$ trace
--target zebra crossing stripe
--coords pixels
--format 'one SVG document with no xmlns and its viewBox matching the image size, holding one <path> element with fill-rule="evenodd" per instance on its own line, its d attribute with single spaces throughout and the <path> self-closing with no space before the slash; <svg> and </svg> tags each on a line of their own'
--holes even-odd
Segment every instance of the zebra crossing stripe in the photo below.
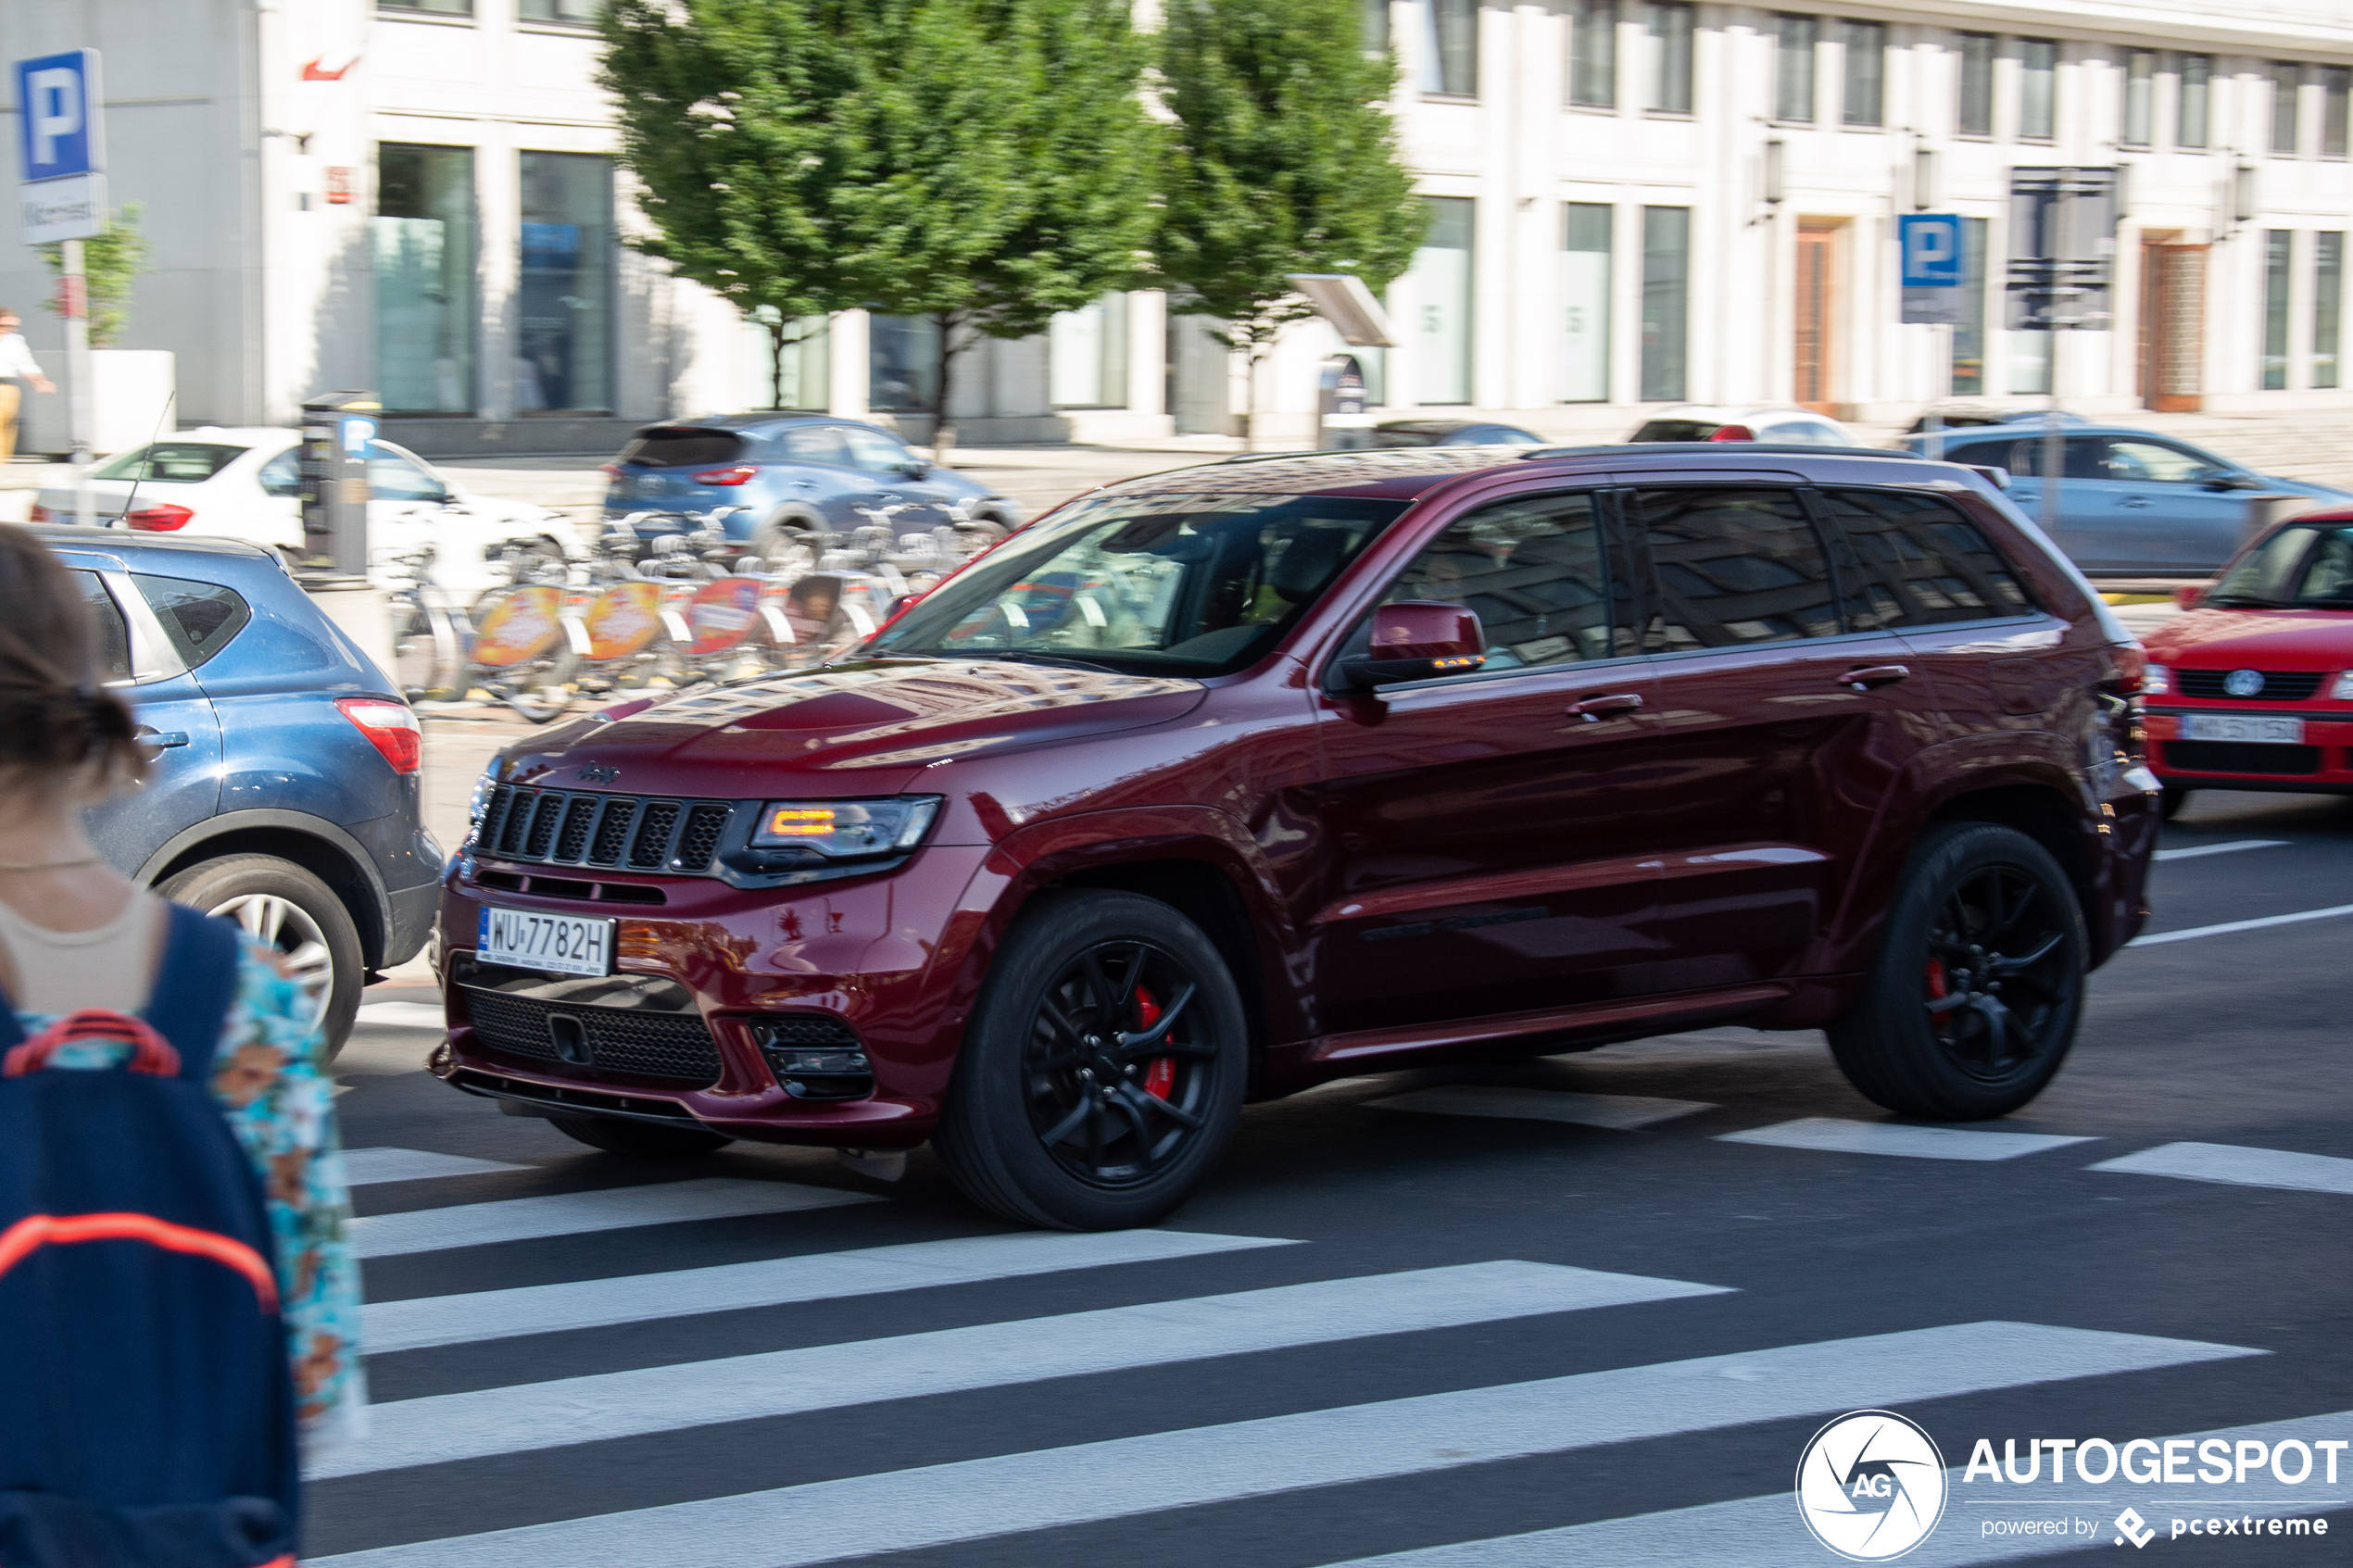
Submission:
<svg viewBox="0 0 2353 1568">
<path fill-rule="evenodd" d="M 1714 1109 L 1714 1104 L 1677 1099 L 1485 1085 L 1442 1085 L 1365 1102 L 1375 1108 L 1461 1116 L 1548 1121 L 1620 1130 L 1637 1130 L 1658 1123 Z"/>
<path fill-rule="evenodd" d="M 2194 1142 L 2176 1142 L 2094 1164 L 2093 1171 L 2158 1175 L 2211 1183 L 2353 1195 L 2353 1160 L 2306 1153 Z"/>
<path fill-rule="evenodd" d="M 349 1231 L 355 1255 L 364 1259 L 662 1223 L 809 1210 L 883 1200 L 875 1196 L 786 1183 L 722 1178 L 703 1179 L 417 1210 L 357 1219 Z"/>
<path fill-rule="evenodd" d="M 390 1148 L 346 1149 L 343 1156 L 347 1185 L 354 1185 L 531 1169 L 527 1166 L 422 1150 Z"/>
<path fill-rule="evenodd" d="M 1289 1240 L 1155 1230 L 1086 1234 L 1026 1232 L 896 1245 L 673 1272 L 367 1304 L 359 1343 L 371 1354 L 798 1302 L 820 1300 L 1298 1244 Z"/>
<path fill-rule="evenodd" d="M 2073 1481 L 1964 1485 L 1962 1466 L 1946 1471 L 1948 1510 L 1933 1534 L 1902 1559 L 1907 1568 L 1969 1568 L 2117 1545 L 2116 1519 L 2130 1506 L 2166 1536 L 2173 1517 L 2250 1516 L 2259 1521 L 2346 1507 L 2353 1474 L 2344 1471 L 2332 1487 L 2317 1464 L 2303 1484 L 2289 1486 L 2259 1473 L 2244 1486 L 2158 1488 Z M 1616 1568 L 1819 1568 L 1832 1560 L 1802 1524 L 1793 1494 L 1783 1493 L 1353 1560 L 1327 1568 L 1561 1568 L 1562 1564 L 1605 1562 Z M 2187 1435 L 2193 1444 L 2212 1438 L 2227 1441 L 2235 1459 L 2242 1439 L 2273 1447 L 2282 1442 L 2353 1439 L 2351 1411 Z M 1987 1522 L 2050 1521 L 2062 1517 L 2096 1522 L 2096 1531 L 2065 1537 L 1985 1531 Z"/>
<path fill-rule="evenodd" d="M 2007 1160 L 2091 1139 L 2082 1136 L 1982 1131 L 1815 1116 L 1718 1136 L 1721 1141 L 1828 1152 L 1979 1161 Z"/>
<path fill-rule="evenodd" d="M 310 1568 L 784 1568 L 1288 1492 L 1841 1410 L 2259 1354 L 2225 1345 L 1992 1321 L 1585 1374 L 986 1458 L 311 1559 Z"/>
<path fill-rule="evenodd" d="M 1364 1337 L 1718 1293 L 1723 1287 L 1531 1262 L 1493 1261 L 1275 1287 L 414 1399 L 372 1407 L 370 1438 L 331 1457 L 310 1474 L 323 1478 L 861 1404 Z"/>
</svg>

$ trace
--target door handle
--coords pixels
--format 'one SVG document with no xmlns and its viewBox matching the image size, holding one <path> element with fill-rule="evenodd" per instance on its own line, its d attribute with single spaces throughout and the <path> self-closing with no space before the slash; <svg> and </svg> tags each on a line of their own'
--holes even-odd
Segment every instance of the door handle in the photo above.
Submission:
<svg viewBox="0 0 2353 1568">
<path fill-rule="evenodd" d="M 133 741 L 161 749 L 188 746 L 191 738 L 186 732 L 158 732 L 149 727 L 140 726 L 134 730 Z"/>
<path fill-rule="evenodd" d="M 1566 713 L 1590 722 L 1598 721 L 1606 714 L 1638 711 L 1643 705 L 1643 697 L 1637 693 L 1602 694 L 1569 704 Z"/>
<path fill-rule="evenodd" d="M 2116 504 L 2120 508 L 2147 508 L 2152 503 L 2148 497 L 2137 495 L 2127 495 L 2119 498 Z"/>
<path fill-rule="evenodd" d="M 1850 686 L 1857 692 L 1867 691 L 1875 687 L 1891 684 L 1906 679 L 1910 672 L 1907 666 L 1896 664 L 1853 668 L 1839 678 L 1839 684 Z"/>
</svg>

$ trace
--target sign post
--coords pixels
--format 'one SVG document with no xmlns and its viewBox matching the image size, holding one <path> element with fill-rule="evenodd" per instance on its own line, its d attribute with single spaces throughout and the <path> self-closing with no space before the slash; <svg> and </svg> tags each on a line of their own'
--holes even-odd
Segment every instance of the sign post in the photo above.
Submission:
<svg viewBox="0 0 2353 1568">
<path fill-rule="evenodd" d="M 107 217 L 100 64 L 97 51 L 83 49 L 15 62 L 14 71 L 23 180 L 19 190 L 23 240 L 28 245 L 59 244 L 62 252 L 57 303 L 68 334 L 66 389 L 79 526 L 95 524 L 94 498 L 88 481 L 93 423 L 92 383 L 83 241 L 103 232 Z"/>
<path fill-rule="evenodd" d="M 2056 537 L 2060 516 L 2064 450 L 2060 414 L 2060 332 L 2107 330 L 2112 325 L 2111 293 L 2117 227 L 2126 188 L 2117 167 L 2020 167 L 2011 169 L 2007 323 L 2010 330 L 2049 332 L 2048 411 L 2040 462 L 2040 515 L 2045 531 Z"/>
<path fill-rule="evenodd" d="M 1963 219 L 1957 214 L 1918 213 L 1899 216 L 1898 228 L 1901 277 L 1901 322 L 1907 324 L 1928 324 L 1947 330 L 1937 334 L 1943 369 L 1939 373 L 1940 396 L 1928 414 L 1929 455 L 1935 459 L 1943 457 L 1941 403 L 1949 388 L 1951 359 L 1949 330 L 1960 320 L 1964 278 Z"/>
</svg>

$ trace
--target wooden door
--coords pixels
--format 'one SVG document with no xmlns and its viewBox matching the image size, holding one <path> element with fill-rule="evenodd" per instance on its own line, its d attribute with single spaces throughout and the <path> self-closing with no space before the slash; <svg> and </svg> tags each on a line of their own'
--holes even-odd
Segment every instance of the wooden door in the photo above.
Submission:
<svg viewBox="0 0 2353 1568">
<path fill-rule="evenodd" d="M 1836 250 L 1839 229 L 1832 224 L 1801 221 L 1796 246 L 1793 359 L 1793 400 L 1805 408 L 1828 415 L 1836 415 L 1833 375 L 1837 277 Z"/>
<path fill-rule="evenodd" d="M 2196 412 L 2202 405 L 2204 284 L 2207 245 L 2145 242 L 2142 253 L 2142 269 L 2139 391 L 2146 408 L 2156 411 Z"/>
</svg>

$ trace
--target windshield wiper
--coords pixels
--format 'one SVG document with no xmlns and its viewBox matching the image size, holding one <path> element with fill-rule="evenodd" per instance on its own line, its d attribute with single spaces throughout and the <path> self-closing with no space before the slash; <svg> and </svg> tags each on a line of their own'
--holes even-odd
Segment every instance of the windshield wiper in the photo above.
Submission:
<svg viewBox="0 0 2353 1568">
<path fill-rule="evenodd" d="M 921 656 L 949 659 L 965 659 L 1034 663 L 1109 673 L 1121 673 L 1114 666 L 1062 655 L 1046 654 L 1026 649 L 1002 650 L 925 650 Z"/>
<path fill-rule="evenodd" d="M 2282 602 L 2245 594 L 2216 595 L 2210 594 L 2202 596 L 2198 602 L 2202 605 L 2233 605 L 2258 608 L 2282 608 L 2290 607 Z"/>
</svg>

